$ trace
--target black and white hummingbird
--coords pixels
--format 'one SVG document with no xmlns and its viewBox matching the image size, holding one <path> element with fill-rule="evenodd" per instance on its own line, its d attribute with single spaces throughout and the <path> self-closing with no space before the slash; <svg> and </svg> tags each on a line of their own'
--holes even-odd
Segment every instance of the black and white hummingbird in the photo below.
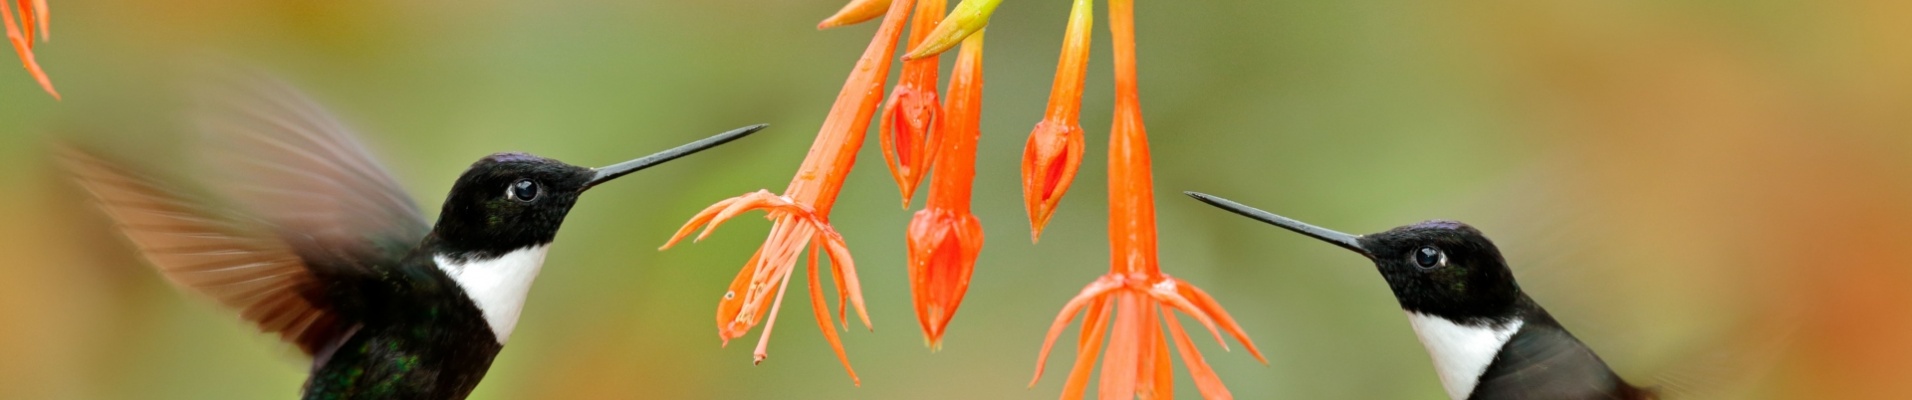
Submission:
<svg viewBox="0 0 1912 400">
<path fill-rule="evenodd" d="M 1311 225 L 1204 193 L 1184 192 L 1194 198 L 1214 206 L 1333 244 L 1370 258 L 1385 279 L 1429 355 L 1450 399 L 1605 399 L 1622 400 L 1658 398 L 1653 391 L 1632 386 L 1615 373 L 1590 348 L 1577 339 L 1520 288 L 1497 247 L 1477 229 L 1457 221 L 1433 220 L 1366 235 L 1352 235 Z"/>
<path fill-rule="evenodd" d="M 513 332 L 529 289 L 564 218 L 585 191 L 610 180 L 749 135 L 766 125 L 744 127 L 641 158 L 596 169 L 522 153 L 497 153 L 478 159 L 454 182 L 435 224 L 428 224 L 410 197 L 335 118 L 290 87 L 267 81 L 216 96 L 201 126 L 215 148 L 203 158 L 223 161 L 212 169 L 229 175 L 207 182 L 240 210 L 227 210 L 98 155 L 68 146 L 61 151 L 64 164 L 141 254 L 176 286 L 214 298 L 266 332 L 274 333 L 312 357 L 311 373 L 302 391 L 305 399 L 463 399 L 475 388 Z"/>
</svg>

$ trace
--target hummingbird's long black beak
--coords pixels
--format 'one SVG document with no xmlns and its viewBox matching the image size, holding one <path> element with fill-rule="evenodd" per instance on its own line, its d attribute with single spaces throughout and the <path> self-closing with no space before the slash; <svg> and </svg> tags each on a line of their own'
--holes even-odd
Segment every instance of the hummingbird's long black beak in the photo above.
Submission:
<svg viewBox="0 0 1912 400">
<path fill-rule="evenodd" d="M 628 161 L 604 167 L 593 169 L 596 173 L 594 177 L 584 185 L 585 189 L 649 167 L 657 165 L 738 139 L 756 132 L 766 127 L 768 124 L 757 124 L 736 129 L 657 153 Z"/>
<path fill-rule="evenodd" d="M 1352 235 L 1316 226 L 1278 215 L 1222 198 L 1198 192 L 1186 191 L 1184 193 L 1200 201 L 1237 214 L 1271 224 L 1345 248 L 1367 256 L 1372 257 L 1370 253 L 1360 245 L 1358 235 Z"/>
</svg>

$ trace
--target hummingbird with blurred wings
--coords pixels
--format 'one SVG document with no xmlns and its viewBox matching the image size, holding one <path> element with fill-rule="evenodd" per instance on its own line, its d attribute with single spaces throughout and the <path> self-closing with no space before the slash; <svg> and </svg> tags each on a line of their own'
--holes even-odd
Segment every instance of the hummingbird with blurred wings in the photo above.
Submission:
<svg viewBox="0 0 1912 400">
<path fill-rule="evenodd" d="M 638 159 L 592 169 L 524 153 L 497 153 L 478 159 L 455 181 L 435 223 L 429 225 L 412 199 L 334 117 L 288 86 L 263 79 L 212 97 L 200 126 L 215 149 L 205 158 L 219 162 L 212 170 L 228 174 L 209 185 L 241 210 L 226 210 L 94 153 L 67 146 L 59 150 L 64 165 L 148 262 L 177 287 L 209 297 L 240 312 L 242 318 L 296 346 L 313 359 L 303 391 L 304 399 L 463 399 L 475 388 L 514 330 L 529 289 L 562 222 L 583 193 L 610 180 L 749 135 L 765 125 L 747 126 Z"/>
<path fill-rule="evenodd" d="M 1339 246 L 1370 258 L 1386 281 L 1434 363 L 1437 374 L 1451 399 L 1459 400 L 1524 399 L 1625 400 L 1659 398 L 1654 391 L 1633 386 L 1616 374 L 1593 350 L 1569 333 L 1554 317 L 1520 289 L 1498 248 L 1479 230 L 1456 221 L 1433 220 L 1366 235 L 1352 235 L 1315 226 L 1207 194 L 1186 191 L 1189 196 L 1216 207 Z"/>
</svg>

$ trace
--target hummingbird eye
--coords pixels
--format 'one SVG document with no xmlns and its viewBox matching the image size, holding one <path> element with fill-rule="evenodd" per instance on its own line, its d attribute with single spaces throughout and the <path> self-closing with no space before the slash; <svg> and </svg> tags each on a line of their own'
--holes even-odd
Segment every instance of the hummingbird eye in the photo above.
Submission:
<svg viewBox="0 0 1912 400">
<path fill-rule="evenodd" d="M 529 202 L 534 200 L 539 196 L 540 190 L 539 185 L 535 182 L 528 179 L 521 179 L 512 184 L 508 187 L 507 194 L 509 198 L 524 202 Z"/>
<path fill-rule="evenodd" d="M 1424 246 L 1413 252 L 1411 257 L 1417 266 L 1423 269 L 1431 269 L 1447 265 L 1447 256 L 1441 251 L 1433 246 Z"/>
</svg>

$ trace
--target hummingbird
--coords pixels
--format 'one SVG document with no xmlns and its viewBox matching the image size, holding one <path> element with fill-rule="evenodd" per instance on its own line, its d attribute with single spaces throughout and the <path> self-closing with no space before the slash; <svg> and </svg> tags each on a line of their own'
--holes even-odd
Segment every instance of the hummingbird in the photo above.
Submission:
<svg viewBox="0 0 1912 400">
<path fill-rule="evenodd" d="M 617 178 L 750 135 L 766 125 L 746 126 L 644 157 L 593 169 L 525 153 L 496 153 L 478 159 L 455 180 L 435 222 L 428 224 L 411 198 L 334 117 L 307 98 L 275 80 L 220 94 L 199 126 L 216 150 L 201 158 L 222 161 L 216 170 L 230 176 L 210 182 L 241 210 L 234 211 L 97 154 L 66 145 L 60 151 L 63 164 L 140 254 L 177 288 L 209 297 L 238 311 L 244 319 L 298 347 L 313 362 L 301 394 L 304 399 L 463 399 L 473 390 L 514 331 L 527 294 L 564 219 L 585 191 Z"/>
<path fill-rule="evenodd" d="M 1521 289 L 1495 244 L 1476 228 L 1456 221 L 1432 220 L 1367 235 L 1352 235 L 1311 225 L 1208 194 L 1184 192 L 1191 197 L 1211 205 L 1348 249 L 1369 258 L 1383 276 L 1428 354 L 1449 397 L 1456 400 L 1521 399 L 1628 400 L 1658 398 L 1657 392 L 1631 385 L 1611 370 L 1604 361 Z"/>
</svg>

